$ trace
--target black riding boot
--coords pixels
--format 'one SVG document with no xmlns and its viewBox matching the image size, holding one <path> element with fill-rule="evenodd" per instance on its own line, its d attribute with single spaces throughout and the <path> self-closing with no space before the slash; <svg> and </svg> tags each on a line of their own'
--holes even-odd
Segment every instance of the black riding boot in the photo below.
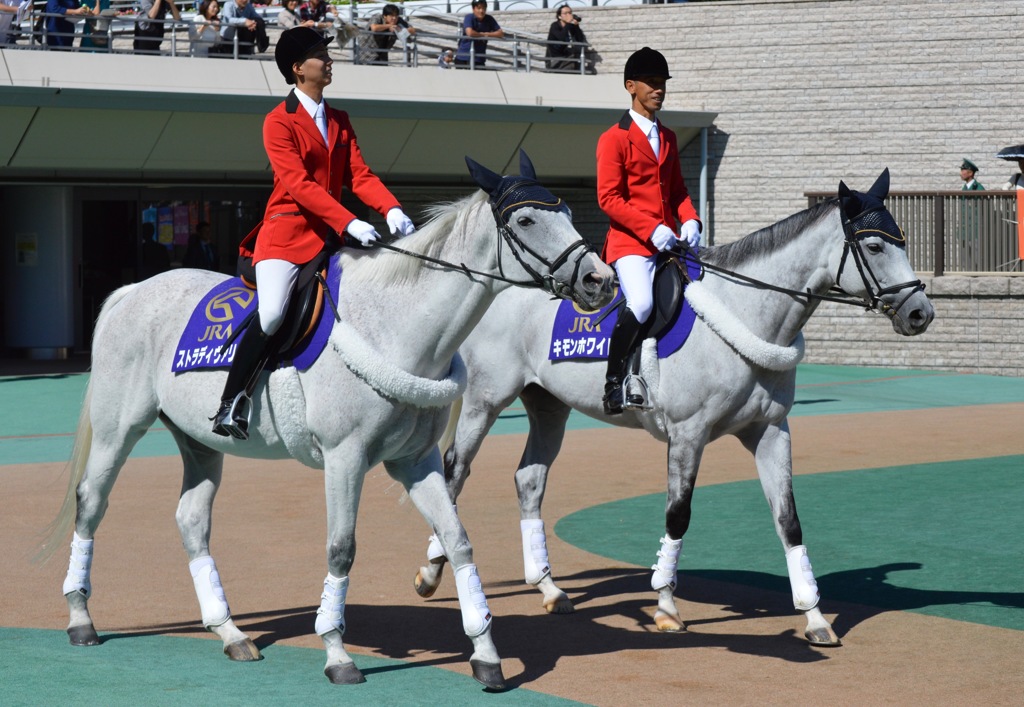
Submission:
<svg viewBox="0 0 1024 707">
<path fill-rule="evenodd" d="M 238 344 L 226 382 L 220 407 L 215 416 L 211 419 L 214 423 L 213 432 L 222 436 L 231 436 L 240 440 L 247 440 L 251 402 L 250 398 L 255 381 L 267 362 L 267 345 L 270 337 L 264 333 L 257 316 L 251 321 Z"/>
<path fill-rule="evenodd" d="M 610 338 L 607 370 L 606 374 L 605 393 L 603 400 L 605 414 L 611 415 L 620 414 L 623 409 L 623 381 L 628 358 L 638 340 L 638 335 L 642 326 L 628 307 L 623 307 Z M 634 405 L 642 405 L 644 401 L 640 395 L 632 394 L 629 402 Z"/>
</svg>

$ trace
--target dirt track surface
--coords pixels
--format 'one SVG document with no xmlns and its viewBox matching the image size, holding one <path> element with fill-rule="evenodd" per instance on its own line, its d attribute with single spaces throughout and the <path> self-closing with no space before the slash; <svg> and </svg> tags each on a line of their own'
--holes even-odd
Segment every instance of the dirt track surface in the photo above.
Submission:
<svg viewBox="0 0 1024 707">
<path fill-rule="evenodd" d="M 688 577 L 683 563 L 677 595 L 690 631 L 673 636 L 652 629 L 656 597 L 649 587 L 649 569 L 603 559 L 561 542 L 550 529 L 566 514 L 603 502 L 665 491 L 665 448 L 642 432 L 600 429 L 571 433 L 551 476 L 544 508 L 555 578 L 578 606 L 573 616 L 546 616 L 537 591 L 523 584 L 518 512 L 512 475 L 525 439 L 520 434 L 489 437 L 459 503 L 495 620 L 493 634 L 510 684 L 595 705 L 654 704 L 929 704 L 1019 704 L 1024 690 L 1024 633 L 823 600 L 821 607 L 844 641 L 842 648 L 813 649 L 802 638 L 804 622 L 786 595 Z M 325 517 L 322 474 L 293 463 L 252 462 L 229 458 L 214 515 L 213 550 L 237 624 L 258 641 L 321 648 L 312 628 L 324 574 Z M 469 675 L 469 643 L 463 634 L 451 570 L 434 598 L 425 602 L 414 593 L 411 580 L 424 558 L 428 529 L 399 486 L 375 468 L 365 483 L 357 536 L 359 547 L 348 598 L 346 643 L 358 662 L 359 653 L 427 663 Z M 209 637 L 199 626 L 198 608 L 174 519 L 181 474 L 178 458 L 132 459 L 122 472 L 97 538 L 91 607 L 98 631 Z M 810 473 L 1024 453 L 1019 427 L 1024 405 L 995 405 L 898 413 L 792 418 L 796 473 Z M 62 629 L 68 620 L 60 589 L 66 567 L 64 551 L 41 569 L 24 559 L 63 497 L 62 464 L 3 466 L 0 475 L 0 537 L 5 538 L 4 592 L 0 593 L 0 625 Z M 756 476 L 750 456 L 732 439 L 711 444 L 702 463 L 701 483 L 722 483 Z"/>
</svg>

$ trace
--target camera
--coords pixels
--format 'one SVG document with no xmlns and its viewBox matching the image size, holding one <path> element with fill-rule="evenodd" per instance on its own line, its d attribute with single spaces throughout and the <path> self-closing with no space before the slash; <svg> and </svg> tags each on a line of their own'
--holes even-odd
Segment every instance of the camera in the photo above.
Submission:
<svg viewBox="0 0 1024 707">
<path fill-rule="evenodd" d="M 582 19 L 579 15 L 573 14 L 573 19 L 578 23 L 582 21 Z"/>
</svg>

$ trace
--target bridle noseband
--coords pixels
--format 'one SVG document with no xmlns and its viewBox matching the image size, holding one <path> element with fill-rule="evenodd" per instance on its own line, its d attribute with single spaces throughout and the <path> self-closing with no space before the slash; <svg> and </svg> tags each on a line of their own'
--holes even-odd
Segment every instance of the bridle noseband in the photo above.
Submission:
<svg viewBox="0 0 1024 707">
<path fill-rule="evenodd" d="M 901 307 L 916 293 L 925 289 L 925 285 L 918 279 L 883 288 L 871 268 L 862 250 L 862 240 L 870 235 L 877 235 L 899 247 L 905 247 L 905 237 L 883 204 L 879 203 L 862 211 L 855 216 L 848 218 L 841 216 L 845 239 L 843 252 L 835 279 L 836 285 L 834 289 L 845 295 L 850 295 L 839 286 L 848 257 L 852 255 L 852 260 L 856 266 L 866 293 L 865 305 L 868 310 L 881 312 L 891 319 L 896 317 Z M 895 306 L 891 306 L 881 299 L 886 295 L 896 294 L 909 287 L 909 291 Z"/>
<path fill-rule="evenodd" d="M 502 280 L 519 286 L 540 288 L 562 299 L 576 299 L 575 288 L 583 258 L 594 251 L 581 237 L 550 261 L 524 243 L 510 226 L 510 221 L 515 211 L 528 206 L 543 210 L 568 213 L 568 208 L 560 198 L 556 197 L 533 179 L 505 177 L 502 185 L 489 200 L 498 235 L 497 252 L 498 269 Z M 502 262 L 502 245 L 503 241 L 522 268 L 530 275 L 531 279 L 526 281 L 513 281 L 505 275 Z M 559 283 L 554 275 L 568 260 L 575 251 L 579 251 L 576 255 L 572 274 L 567 283 Z M 547 269 L 547 274 L 541 274 L 524 259 L 523 253 L 527 253 Z"/>
</svg>

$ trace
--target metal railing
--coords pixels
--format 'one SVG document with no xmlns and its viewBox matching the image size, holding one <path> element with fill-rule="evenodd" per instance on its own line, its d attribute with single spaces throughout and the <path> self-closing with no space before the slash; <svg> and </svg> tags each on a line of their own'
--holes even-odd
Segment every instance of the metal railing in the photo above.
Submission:
<svg viewBox="0 0 1024 707">
<path fill-rule="evenodd" d="M 1006 191 L 948 191 L 914 192 L 891 192 L 886 200 L 887 207 L 903 230 L 907 240 L 908 257 L 915 270 L 921 272 L 931 271 L 936 276 L 956 272 L 1010 272 L 1024 270 L 1024 233 L 1018 225 L 1020 204 L 1024 201 L 1024 192 Z M 809 205 L 834 197 L 834 193 L 806 192 Z"/>
</svg>

